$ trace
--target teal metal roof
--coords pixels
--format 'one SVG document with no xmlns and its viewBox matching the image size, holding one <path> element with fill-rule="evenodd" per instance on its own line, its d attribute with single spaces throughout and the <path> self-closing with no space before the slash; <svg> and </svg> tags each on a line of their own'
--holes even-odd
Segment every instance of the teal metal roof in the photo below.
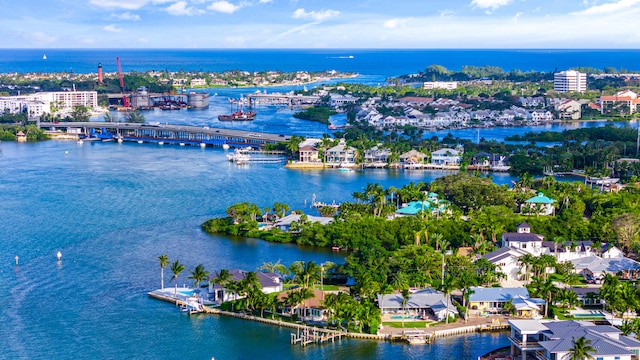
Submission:
<svg viewBox="0 0 640 360">
<path fill-rule="evenodd" d="M 525 201 L 525 203 L 534 203 L 551 204 L 556 202 L 557 201 L 546 196 L 542 193 L 538 193 L 537 196 L 531 198 Z"/>
</svg>

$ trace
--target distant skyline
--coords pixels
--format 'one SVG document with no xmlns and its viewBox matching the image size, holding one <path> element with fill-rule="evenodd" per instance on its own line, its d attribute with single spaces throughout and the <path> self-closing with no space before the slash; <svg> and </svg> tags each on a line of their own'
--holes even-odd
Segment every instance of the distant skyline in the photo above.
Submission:
<svg viewBox="0 0 640 360">
<path fill-rule="evenodd" d="M 524 49 L 528 48 L 551 49 L 640 49 L 640 28 L 636 25 L 640 14 L 640 0 L 353 0 L 61 0 L 0 0 L 0 48 L 308 48 L 477 48 Z"/>
</svg>

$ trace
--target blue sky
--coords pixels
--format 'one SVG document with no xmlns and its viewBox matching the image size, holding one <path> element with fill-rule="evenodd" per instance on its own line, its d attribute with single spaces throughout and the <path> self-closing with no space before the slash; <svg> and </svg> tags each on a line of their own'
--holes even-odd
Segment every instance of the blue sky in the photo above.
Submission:
<svg viewBox="0 0 640 360">
<path fill-rule="evenodd" d="M 0 0 L 0 48 L 640 48 L 640 29 L 636 19 L 640 18 L 640 0 Z"/>
</svg>

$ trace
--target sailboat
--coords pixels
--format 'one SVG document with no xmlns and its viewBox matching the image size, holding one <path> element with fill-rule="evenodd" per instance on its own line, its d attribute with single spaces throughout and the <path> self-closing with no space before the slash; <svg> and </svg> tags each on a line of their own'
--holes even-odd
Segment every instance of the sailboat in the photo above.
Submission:
<svg viewBox="0 0 640 360">
<path fill-rule="evenodd" d="M 46 54 L 43 54 L 43 55 L 42 59 L 45 60 L 47 60 L 47 58 Z"/>
</svg>

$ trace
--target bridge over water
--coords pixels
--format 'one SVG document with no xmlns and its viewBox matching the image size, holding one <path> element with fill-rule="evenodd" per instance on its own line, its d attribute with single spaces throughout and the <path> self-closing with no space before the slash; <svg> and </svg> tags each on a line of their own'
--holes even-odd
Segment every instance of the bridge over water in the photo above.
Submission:
<svg viewBox="0 0 640 360">
<path fill-rule="evenodd" d="M 286 135 L 226 129 L 190 126 L 161 124 L 121 123 L 117 122 L 60 122 L 56 123 L 46 122 L 40 122 L 40 128 L 52 131 L 63 131 L 81 136 L 106 140 L 116 140 L 159 143 L 208 146 L 222 146 L 226 144 L 233 147 L 262 147 L 267 144 L 274 144 L 289 140 L 290 136 Z"/>
</svg>

